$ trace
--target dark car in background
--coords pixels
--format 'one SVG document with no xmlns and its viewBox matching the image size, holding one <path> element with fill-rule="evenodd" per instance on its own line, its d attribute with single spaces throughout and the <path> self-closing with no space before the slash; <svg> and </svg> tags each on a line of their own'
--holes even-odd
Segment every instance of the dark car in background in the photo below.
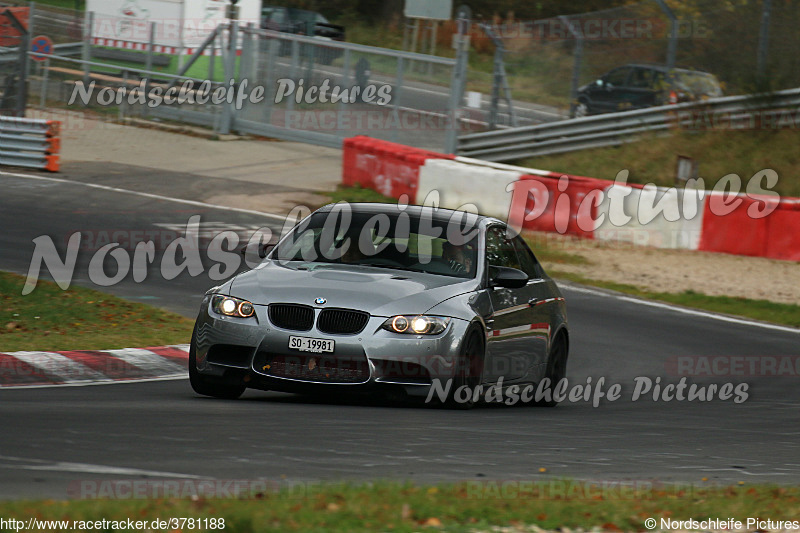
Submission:
<svg viewBox="0 0 800 533">
<path fill-rule="evenodd" d="M 344 42 L 345 38 L 345 27 L 331 23 L 321 14 L 313 11 L 277 6 L 263 6 L 261 14 L 261 27 L 268 30 L 310 36 L 323 40 Z M 342 55 L 342 50 L 334 48 L 321 46 L 316 48 L 316 59 L 325 64 L 329 64 L 335 59 Z M 291 42 L 282 40 L 279 54 L 285 56 L 291 54 Z"/>
<path fill-rule="evenodd" d="M 723 92 L 720 83 L 714 75 L 704 71 L 645 64 L 630 64 L 613 69 L 594 82 L 580 88 L 574 112 L 575 117 L 645 108 L 649 107 L 693 101 L 722 96 Z"/>
</svg>

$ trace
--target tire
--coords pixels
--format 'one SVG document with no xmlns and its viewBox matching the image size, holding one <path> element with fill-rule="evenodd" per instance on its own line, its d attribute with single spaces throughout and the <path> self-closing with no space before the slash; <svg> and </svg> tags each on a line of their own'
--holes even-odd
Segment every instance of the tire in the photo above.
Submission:
<svg viewBox="0 0 800 533">
<path fill-rule="evenodd" d="M 574 118 L 580 118 L 590 115 L 588 106 L 586 102 L 580 101 L 577 105 L 574 112 Z"/>
<path fill-rule="evenodd" d="M 196 325 L 192 335 L 189 356 L 189 377 L 192 388 L 197 394 L 223 399 L 237 399 L 243 394 L 246 388 L 246 384 L 242 382 L 238 383 L 223 382 L 224 378 L 220 378 L 201 375 L 198 371 L 196 365 Z"/>
<path fill-rule="evenodd" d="M 564 335 L 559 334 L 551 347 L 548 359 L 545 377 L 550 379 L 551 393 L 560 381 L 566 377 L 566 372 L 568 356 L 568 346 Z M 557 406 L 559 402 L 552 398 L 548 401 L 543 399 L 542 400 L 533 402 L 533 405 L 541 407 L 553 407 Z"/>
<path fill-rule="evenodd" d="M 481 383 L 481 373 L 484 356 L 484 348 L 482 340 L 478 331 L 473 330 L 466 335 L 456 366 L 455 376 L 446 401 L 444 406 L 451 409 L 467 410 L 473 408 L 475 403 L 472 396 L 465 402 L 460 402 L 456 400 L 456 391 L 461 387 L 465 385 L 474 393 L 476 387 Z"/>
</svg>

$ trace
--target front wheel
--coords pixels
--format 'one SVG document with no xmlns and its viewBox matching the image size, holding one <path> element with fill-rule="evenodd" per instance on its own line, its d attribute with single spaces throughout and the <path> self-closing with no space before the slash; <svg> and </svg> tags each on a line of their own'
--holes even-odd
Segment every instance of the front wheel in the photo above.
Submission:
<svg viewBox="0 0 800 533">
<path fill-rule="evenodd" d="M 196 393 L 207 396 L 223 399 L 237 399 L 243 394 L 246 388 L 245 383 L 227 383 L 222 381 L 224 378 L 203 375 L 198 372 L 196 364 L 196 327 L 192 337 L 189 355 L 189 377 L 192 388 Z"/>
<path fill-rule="evenodd" d="M 470 409 L 475 405 L 474 394 L 481 381 L 481 377 L 484 353 L 483 343 L 478 332 L 473 330 L 465 339 L 456 366 L 455 373 L 445 406 L 452 409 L 460 409 L 465 410 Z M 465 386 L 461 393 L 457 391 Z"/>
<path fill-rule="evenodd" d="M 555 340 L 551 348 L 547 364 L 547 368 L 545 377 L 550 379 L 551 395 L 561 380 L 566 378 L 566 373 L 568 354 L 568 348 L 567 343 L 563 335 L 559 335 Z M 550 400 L 544 399 L 534 402 L 534 405 L 544 407 L 554 407 L 560 403 L 551 396 Z"/>
<path fill-rule="evenodd" d="M 577 103 L 574 113 L 574 117 L 579 118 L 584 117 L 589 115 L 589 111 L 587 103 L 582 101 Z"/>
</svg>

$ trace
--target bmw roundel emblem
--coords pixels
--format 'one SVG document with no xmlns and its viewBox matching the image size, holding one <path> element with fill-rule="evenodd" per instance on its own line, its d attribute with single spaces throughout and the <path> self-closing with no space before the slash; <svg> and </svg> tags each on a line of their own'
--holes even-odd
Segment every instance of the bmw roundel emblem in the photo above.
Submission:
<svg viewBox="0 0 800 533">
<path fill-rule="evenodd" d="M 327 303 L 327 301 L 325 298 L 319 297 L 314 300 L 315 304 L 319 305 L 323 305 Z"/>
</svg>

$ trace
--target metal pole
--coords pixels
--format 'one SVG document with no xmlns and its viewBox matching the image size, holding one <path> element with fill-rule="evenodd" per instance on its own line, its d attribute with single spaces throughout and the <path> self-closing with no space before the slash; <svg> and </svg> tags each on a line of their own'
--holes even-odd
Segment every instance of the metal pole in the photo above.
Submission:
<svg viewBox="0 0 800 533">
<path fill-rule="evenodd" d="M 584 37 L 579 27 L 574 26 L 567 17 L 561 16 L 560 18 L 565 24 L 576 41 L 573 54 L 573 68 L 571 84 L 569 117 L 574 117 L 577 103 L 581 67 L 582 65 Z"/>
<path fill-rule="evenodd" d="M 282 43 L 275 39 L 269 39 L 266 44 L 268 54 L 267 59 L 265 79 L 265 101 L 263 119 L 267 124 L 271 124 L 272 110 L 275 101 L 274 84 L 275 72 L 278 53 L 278 48 Z"/>
<path fill-rule="evenodd" d="M 290 74 L 289 76 L 292 81 L 297 81 L 297 71 L 299 59 L 299 43 L 297 40 L 293 40 L 291 46 L 291 53 Z M 295 99 L 291 97 L 287 99 L 287 112 L 292 112 L 295 107 Z"/>
<path fill-rule="evenodd" d="M 146 70 L 152 73 L 153 69 L 154 53 L 155 42 L 156 26 L 154 22 L 151 22 L 149 28 L 148 48 L 146 58 Z M 145 98 L 149 97 L 150 91 L 150 81 L 149 77 L 145 76 Z M 149 106 L 145 105 L 143 108 L 144 113 L 147 114 Z"/>
<path fill-rule="evenodd" d="M 216 52 L 217 52 L 216 47 L 216 39 L 209 44 L 210 50 L 209 64 L 208 75 L 208 80 L 212 82 L 215 81 L 215 74 Z"/>
<path fill-rule="evenodd" d="M 438 26 L 439 22 L 434 19 L 431 23 L 431 40 L 430 55 L 435 55 L 436 53 L 437 40 Z M 433 71 L 433 63 L 428 62 L 428 76 L 432 75 Z"/>
<path fill-rule="evenodd" d="M 94 12 L 87 12 L 86 14 L 84 28 L 84 39 L 82 52 L 83 70 L 83 79 L 84 87 L 88 88 L 90 77 L 90 65 L 87 63 L 91 61 L 91 44 L 94 21 Z"/>
<path fill-rule="evenodd" d="M 185 24 L 185 14 L 186 0 L 181 1 L 179 25 L 180 23 L 179 32 L 179 43 L 178 50 L 179 54 L 178 61 L 178 69 L 180 70 L 183 66 L 184 62 L 185 46 L 184 40 Z"/>
<path fill-rule="evenodd" d="M 456 38 L 456 63 L 453 68 L 453 72 L 451 80 L 451 90 L 448 113 L 450 118 L 446 134 L 444 151 L 451 154 L 456 153 L 459 124 L 459 113 L 463 97 L 466 81 L 466 65 L 468 57 L 468 52 L 466 44 L 466 38 L 471 20 L 471 12 L 468 6 L 462 5 L 458 10 L 457 20 L 458 32 Z"/>
<path fill-rule="evenodd" d="M 397 60 L 396 81 L 394 92 L 392 92 L 393 107 L 392 114 L 399 125 L 400 120 L 399 109 L 401 92 L 403 84 L 404 58 L 398 56 Z M 398 142 L 399 127 L 395 128 L 392 128 L 392 135 L 391 140 L 394 142 Z"/>
<path fill-rule="evenodd" d="M 655 0 L 670 20 L 670 32 L 668 41 L 667 58 L 667 68 L 671 70 L 675 66 L 677 49 L 678 27 L 678 20 L 673 11 L 667 5 L 664 0 Z"/>
<path fill-rule="evenodd" d="M 43 74 L 42 87 L 40 95 L 40 106 L 45 108 L 46 104 L 46 99 L 48 91 L 49 82 L 49 78 L 50 58 L 46 57 L 44 64 L 44 69 Z"/>
<path fill-rule="evenodd" d="M 230 33 L 228 55 L 228 60 L 225 65 L 226 69 L 224 83 L 230 87 L 235 86 L 230 84 L 231 79 L 235 81 L 236 65 L 237 40 L 238 32 L 238 23 L 235 19 L 230 21 Z M 230 104 L 223 104 L 223 112 L 222 121 L 220 129 L 221 134 L 226 135 L 230 133 L 234 117 L 234 103 Z"/>
<path fill-rule="evenodd" d="M 759 79 L 762 79 L 766 71 L 766 64 L 769 41 L 769 28 L 771 13 L 771 0 L 763 0 L 761 25 L 760 29 L 758 50 L 757 57 L 757 72 Z"/>
</svg>

